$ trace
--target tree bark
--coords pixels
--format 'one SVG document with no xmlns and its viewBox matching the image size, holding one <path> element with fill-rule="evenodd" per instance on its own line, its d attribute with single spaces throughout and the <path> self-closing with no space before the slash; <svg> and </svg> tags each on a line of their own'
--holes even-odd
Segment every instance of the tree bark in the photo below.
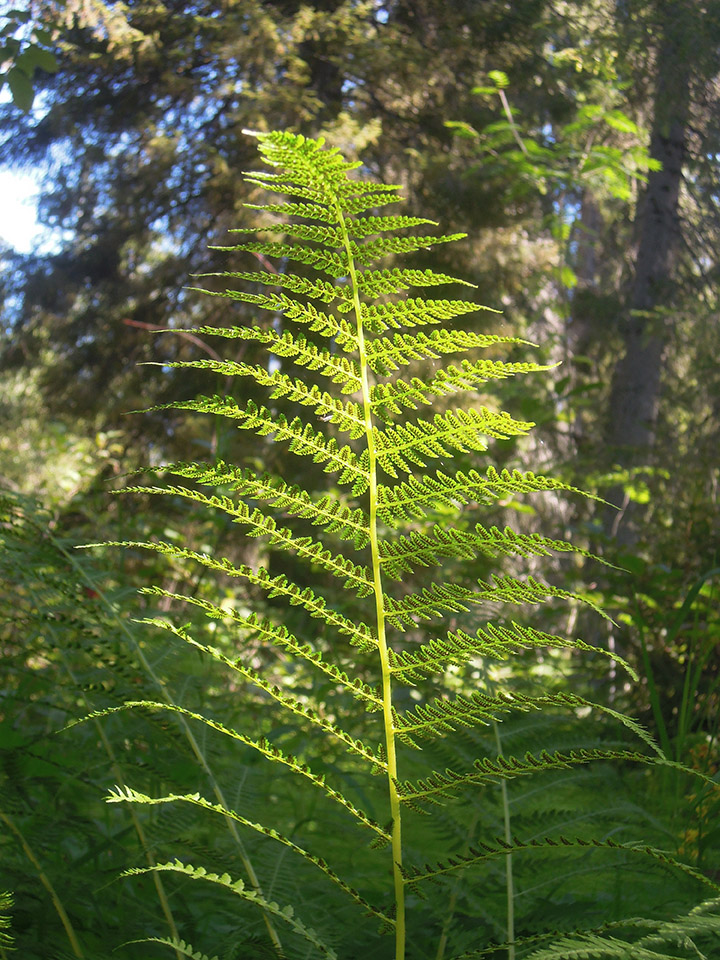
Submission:
<svg viewBox="0 0 720 960">
<path fill-rule="evenodd" d="M 685 153 L 690 100 L 690 52 L 688 48 L 692 14 L 684 0 L 673 0 L 658 5 L 662 30 L 657 57 L 656 90 L 650 155 L 662 164 L 662 169 L 651 172 L 636 218 L 638 234 L 636 259 L 623 328 L 623 354 L 615 367 L 609 404 L 608 445 L 616 464 L 625 469 L 651 467 L 667 333 L 671 323 L 675 285 L 677 252 L 682 230 L 679 214 L 679 199 Z M 636 542 L 642 511 L 639 504 L 630 500 L 623 486 L 619 484 L 605 495 L 620 511 L 608 511 L 605 518 L 606 532 L 628 547 Z"/>
</svg>

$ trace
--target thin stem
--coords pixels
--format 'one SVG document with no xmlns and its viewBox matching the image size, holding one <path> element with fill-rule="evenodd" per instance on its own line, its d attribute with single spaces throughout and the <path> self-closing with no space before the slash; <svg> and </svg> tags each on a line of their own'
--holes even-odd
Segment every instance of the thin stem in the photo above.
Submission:
<svg viewBox="0 0 720 960">
<path fill-rule="evenodd" d="M 448 912 L 444 921 L 440 939 L 438 945 L 435 960 L 443 960 L 446 952 L 449 933 L 453 920 L 457 904 L 458 894 L 465 871 L 461 870 L 457 874 L 451 895 L 448 907 Z M 479 818 L 479 809 L 476 808 L 472 819 L 467 831 L 467 835 L 463 852 L 464 854 L 468 854 L 476 830 Z"/>
<path fill-rule="evenodd" d="M 162 699 L 171 707 L 177 706 L 167 688 L 155 672 L 132 633 L 120 617 L 116 616 L 113 606 L 102 590 L 87 575 L 83 567 L 59 542 L 55 541 L 58 548 L 112 613 L 120 628 L 127 637 L 137 658 L 157 689 Z M 193 734 L 188 721 L 182 714 L 178 714 L 177 719 L 196 759 L 208 778 L 215 797 L 220 805 L 227 808 L 228 806 L 221 788 L 214 775 L 201 748 Z M 230 818 L 224 817 L 226 824 L 237 847 L 240 859 L 251 885 L 259 893 L 263 893 L 258 878 L 234 823 Z M 278 955 L 283 958 L 284 953 L 280 939 L 269 915 L 263 910 L 263 916 L 268 934 Z"/>
<path fill-rule="evenodd" d="M 508 960 L 515 960 L 514 900 L 514 891 L 512 854 L 508 853 L 505 858 L 506 874 L 506 896 L 507 926 Z M 507 844 L 512 844 L 511 820 L 507 785 L 507 781 L 503 778 L 500 783 L 504 822 L 504 839 Z M 498 723 L 493 720 L 493 728 L 498 758 L 502 755 L 502 747 Z"/>
<path fill-rule="evenodd" d="M 335 207 L 347 257 L 355 311 L 366 440 L 368 453 L 369 489 L 369 529 L 373 574 L 378 644 L 381 666 L 384 733 L 387 756 L 388 789 L 392 822 L 391 836 L 396 914 L 395 918 L 396 944 L 395 960 L 404 960 L 406 943 L 404 880 L 402 873 L 402 826 L 400 802 L 396 786 L 397 777 L 397 763 L 392 706 L 392 684 L 387 641 L 377 523 L 377 462 L 370 395 L 369 372 L 366 354 L 361 300 L 349 236 L 340 204 L 335 200 Z"/>
<path fill-rule="evenodd" d="M 511 128 L 514 137 L 524 155 L 528 158 L 529 154 L 528 151 L 520 135 L 514 120 L 507 96 L 501 87 L 498 91 L 503 107 L 505 113 Z"/>
<path fill-rule="evenodd" d="M 19 828 L 14 823 L 6 814 L 0 811 L 0 819 L 18 839 L 26 856 L 36 869 L 40 881 L 50 896 L 51 900 L 64 928 L 74 955 L 82 960 L 85 955 L 69 918 L 60 898 L 51 882 Z"/>
<path fill-rule="evenodd" d="M 161 908 L 169 927 L 170 934 L 173 940 L 179 941 L 180 937 L 163 883 L 159 873 L 153 872 L 152 877 Z M 104 730 L 99 718 L 94 718 L 94 724 L 100 739 L 110 760 L 111 768 L 116 783 L 121 787 L 126 786 L 125 781 L 113 747 Z M 131 804 L 130 815 L 146 859 L 151 868 L 157 863 L 150 849 L 141 821 Z M 59 643 L 56 645 L 66 670 L 77 690 L 81 690 L 81 686 L 74 674 Z M 88 711 L 93 711 L 93 706 L 85 694 L 82 698 Z M 177 960 L 182 960 L 182 954 L 176 950 Z"/>
</svg>

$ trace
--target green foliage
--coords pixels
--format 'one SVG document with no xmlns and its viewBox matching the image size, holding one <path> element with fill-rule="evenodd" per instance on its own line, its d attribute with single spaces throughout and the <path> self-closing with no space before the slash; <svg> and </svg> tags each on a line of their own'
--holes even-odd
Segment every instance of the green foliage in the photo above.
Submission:
<svg viewBox="0 0 720 960">
<path fill-rule="evenodd" d="M 6 21 L 0 29 L 0 59 L 3 65 L 0 75 L 0 91 L 7 83 L 14 103 L 20 109 L 28 113 L 32 107 L 34 99 L 33 77 L 37 69 L 53 74 L 58 68 L 57 59 L 53 51 L 53 29 L 32 25 L 30 11 L 16 8 L 7 10 L 3 15 Z"/>
<path fill-rule="evenodd" d="M 519 569 L 518 563 L 563 553 L 591 559 L 591 553 L 566 541 L 473 522 L 476 509 L 510 493 L 577 492 L 565 483 L 528 472 L 454 470 L 452 459 L 528 433 L 533 424 L 487 408 L 455 405 L 481 382 L 547 369 L 544 365 L 490 360 L 434 367 L 441 354 L 490 347 L 512 350 L 523 341 L 459 330 L 397 334 L 467 313 L 460 301 L 397 296 L 413 288 L 463 282 L 431 269 L 374 266 L 377 260 L 459 239 L 460 235 L 385 236 L 427 223 L 417 218 L 381 217 L 374 212 L 397 198 L 398 188 L 357 178 L 360 165 L 319 142 L 288 133 L 258 133 L 260 152 L 271 170 L 246 174 L 248 184 L 293 198 L 285 203 L 254 203 L 251 208 L 292 220 L 259 228 L 285 239 L 247 242 L 223 250 L 281 259 L 280 272 L 211 274 L 257 284 L 263 292 L 209 291 L 271 312 L 270 323 L 200 332 L 263 346 L 273 355 L 267 364 L 225 360 L 177 361 L 176 368 L 207 368 L 228 377 L 250 378 L 268 391 L 268 405 L 221 395 L 171 403 L 168 408 L 210 414 L 282 447 L 283 475 L 262 473 L 221 462 L 170 464 L 169 475 L 189 483 L 132 487 L 132 491 L 202 503 L 263 542 L 254 563 L 158 538 L 126 540 L 120 545 L 196 566 L 224 580 L 246 584 L 248 604 L 265 608 L 262 614 L 158 585 L 145 588 L 146 597 L 183 603 L 209 620 L 177 627 L 166 617 L 145 618 L 226 671 L 225 683 L 254 697 L 259 709 L 251 727 L 166 697 L 132 697 L 89 714 L 96 722 L 127 712 L 178 718 L 187 736 L 230 740 L 241 765 L 261 770 L 263 803 L 230 805 L 217 788 L 214 801 L 196 790 L 147 792 L 119 784 L 108 799 L 114 803 L 196 810 L 240 827 L 257 841 L 261 867 L 244 851 L 239 858 L 246 877 L 178 859 L 132 869 L 125 875 L 172 874 L 218 888 L 218 898 L 241 899 L 261 912 L 274 949 L 287 955 L 355 956 L 360 941 L 362 956 L 388 956 L 381 936 L 395 933 L 395 957 L 429 955 L 423 944 L 437 942 L 437 957 L 479 955 L 475 927 L 479 906 L 475 889 L 500 878 L 477 869 L 504 863 L 507 913 L 491 912 L 493 935 L 516 951 L 515 880 L 538 853 L 551 861 L 560 852 L 568 865 L 591 852 L 605 855 L 598 870 L 613 869 L 613 856 L 717 889 L 712 879 L 651 843 L 600 834 L 561 813 L 523 840 L 512 829 L 508 785 L 529 776 L 547 778 L 605 761 L 669 765 L 644 729 L 629 717 L 580 695 L 508 686 L 508 672 L 493 679 L 485 662 L 514 660 L 526 649 L 589 652 L 589 645 L 504 619 L 504 606 L 564 601 L 597 609 L 591 597 L 555 586 Z M 528 748 L 528 730 L 521 750 L 505 750 L 498 729 L 510 740 L 524 717 L 555 718 L 568 712 L 573 743 Z M 292 481 L 297 458 L 327 474 L 332 487 L 318 496 Z M 423 882 L 461 874 L 463 890 L 442 888 L 426 911 L 416 904 Z M 610 719 L 611 742 L 601 743 L 590 726 L 583 746 L 580 718 L 595 713 Z M 511 558 L 513 572 L 479 577 L 472 567 L 481 556 L 484 563 Z M 297 863 L 272 899 L 267 890 L 288 853 Z M 156 939 L 191 957 L 204 954 L 175 936 Z M 634 927 L 620 897 L 609 918 Z M 503 825 L 481 822 L 484 795 Z M 296 807 L 293 830 L 280 829 L 286 803 Z M 496 732 L 494 749 L 477 737 L 484 727 Z M 302 377 L 286 374 L 283 359 L 302 368 Z M 289 261 L 316 273 L 285 273 Z M 475 808 L 472 828 L 462 827 L 468 807 Z M 492 618 L 476 629 L 477 608 Z M 417 410 L 432 403 L 441 409 L 429 416 Z M 444 469 L 423 473 L 433 461 Z"/>
<path fill-rule="evenodd" d="M 10 913 L 13 903 L 13 898 L 8 892 L 0 891 L 0 949 L 7 949 L 11 947 L 13 938 L 8 931 L 11 927 L 11 922 Z"/>
</svg>

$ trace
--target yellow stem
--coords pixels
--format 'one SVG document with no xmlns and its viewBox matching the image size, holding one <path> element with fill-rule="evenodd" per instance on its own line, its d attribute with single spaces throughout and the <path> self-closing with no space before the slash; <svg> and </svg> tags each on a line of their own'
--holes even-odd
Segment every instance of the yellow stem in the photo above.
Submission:
<svg viewBox="0 0 720 960">
<path fill-rule="evenodd" d="M 392 709 L 392 682 L 388 652 L 377 524 L 377 463 L 370 396 L 370 389 L 361 304 L 353 255 L 343 213 L 339 203 L 334 202 L 347 256 L 356 321 L 365 428 L 368 456 L 369 486 L 369 526 L 379 651 L 381 666 L 384 731 L 387 756 L 388 787 L 392 825 L 391 837 L 396 915 L 395 919 L 396 943 L 395 960 L 404 960 L 406 939 L 404 881 L 402 873 L 402 823 L 400 802 L 396 786 L 397 776 L 397 762 Z"/>
</svg>

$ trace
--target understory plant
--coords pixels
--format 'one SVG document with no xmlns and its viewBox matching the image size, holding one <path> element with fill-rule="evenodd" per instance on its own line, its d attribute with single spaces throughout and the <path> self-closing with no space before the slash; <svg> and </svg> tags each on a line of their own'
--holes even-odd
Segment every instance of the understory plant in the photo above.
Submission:
<svg viewBox="0 0 720 960">
<path fill-rule="evenodd" d="M 158 873 L 186 898 L 190 887 L 207 903 L 207 923 L 158 940 L 182 955 L 378 958 L 541 957 L 660 955 L 653 927 L 640 926 L 637 950 L 626 937 L 634 916 L 627 891 L 678 876 L 695 891 L 714 882 L 667 851 L 626 833 L 633 820 L 612 806 L 613 765 L 633 770 L 669 763 L 647 733 L 629 717 L 542 677 L 533 665 L 569 662 L 576 653 L 610 656 L 578 639 L 556 635 L 514 618 L 518 607 L 564 603 L 594 606 L 592 598 L 552 584 L 537 569 L 552 558 L 590 555 L 567 541 L 481 522 L 499 502 L 535 495 L 580 494 L 560 480 L 490 463 L 494 446 L 526 436 L 533 424 L 486 406 L 478 392 L 486 382 L 548 369 L 513 357 L 526 343 L 454 323 L 482 309 L 475 301 L 423 294 L 440 286 L 473 285 L 425 266 L 377 266 L 463 237 L 428 235 L 431 220 L 378 212 L 398 201 L 398 187 L 363 179 L 364 169 L 318 141 L 278 131 L 254 134 L 267 169 L 245 175 L 250 189 L 284 195 L 277 203 L 258 195 L 259 238 L 221 249 L 249 263 L 205 278 L 206 292 L 256 312 L 250 324 L 196 329 L 239 349 L 236 359 L 183 360 L 165 367 L 204 368 L 233 384 L 226 394 L 174 403 L 172 408 L 222 419 L 251 441 L 257 467 L 237 466 L 227 459 L 167 464 L 163 483 L 128 488 L 215 510 L 254 541 L 221 556 L 175 539 L 122 542 L 203 569 L 217 578 L 217 597 L 160 586 L 144 587 L 147 603 L 184 605 L 193 622 L 152 615 L 144 618 L 219 667 L 218 683 L 243 708 L 223 716 L 182 703 L 182 697 L 129 700 L 98 712 L 103 716 L 127 709 L 179 720 L 203 743 L 224 740 L 231 749 L 232 789 L 205 791 L 206 777 L 198 768 L 198 790 L 174 789 L 168 778 L 144 791 L 123 783 L 108 799 L 169 810 L 179 844 L 197 815 L 194 853 L 129 869 L 127 877 Z M 712 932 L 707 908 L 677 926 L 687 938 Z M 215 823 L 231 830 L 237 842 L 230 854 L 216 839 Z M 553 926 L 574 932 L 554 951 L 546 943 Z M 264 403 L 245 393 L 247 382 L 267 393 Z M 587 798 L 604 796 L 593 822 Z M 241 941 L 228 934 L 233 923 L 248 933 Z M 608 722 L 600 734 L 593 715 Z"/>
</svg>

